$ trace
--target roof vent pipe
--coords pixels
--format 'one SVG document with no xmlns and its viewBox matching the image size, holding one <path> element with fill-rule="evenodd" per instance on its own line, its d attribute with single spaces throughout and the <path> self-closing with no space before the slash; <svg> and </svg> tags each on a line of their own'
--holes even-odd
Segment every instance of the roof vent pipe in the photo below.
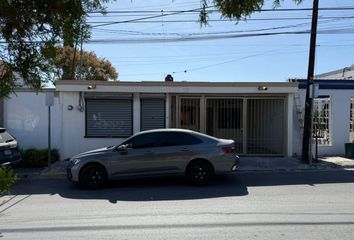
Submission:
<svg viewBox="0 0 354 240">
<path fill-rule="evenodd" d="M 168 82 L 173 82 L 173 78 L 172 75 L 168 74 L 165 78 L 165 81 Z"/>
</svg>

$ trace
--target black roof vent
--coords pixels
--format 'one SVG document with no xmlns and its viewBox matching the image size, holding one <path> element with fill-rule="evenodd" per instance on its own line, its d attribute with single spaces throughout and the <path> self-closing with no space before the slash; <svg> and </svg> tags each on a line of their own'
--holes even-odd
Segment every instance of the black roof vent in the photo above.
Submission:
<svg viewBox="0 0 354 240">
<path fill-rule="evenodd" d="M 173 82 L 173 78 L 172 75 L 168 74 L 165 78 L 165 81 L 168 82 Z"/>
</svg>

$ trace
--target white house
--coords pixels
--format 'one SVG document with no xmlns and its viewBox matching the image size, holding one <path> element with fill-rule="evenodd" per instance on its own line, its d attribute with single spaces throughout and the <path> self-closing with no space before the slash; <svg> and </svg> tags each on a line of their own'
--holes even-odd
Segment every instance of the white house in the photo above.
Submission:
<svg viewBox="0 0 354 240">
<path fill-rule="evenodd" d="M 314 136 L 318 135 L 318 151 L 319 155 L 344 155 L 345 151 L 345 143 L 352 142 L 354 141 L 354 80 L 315 80 L 315 82 L 319 87 L 317 94 L 319 96 L 314 101 L 314 115 L 313 122 Z M 303 123 L 303 113 L 306 90 L 306 80 L 289 80 L 292 82 L 299 82 L 299 90 L 298 94 L 295 94 L 294 107 L 294 145 L 293 149 L 295 155 L 301 155 Z"/>
<path fill-rule="evenodd" d="M 3 100 L 4 126 L 16 137 L 23 148 L 37 147 L 43 148 L 47 147 L 48 109 L 45 103 L 46 92 L 55 91 L 55 100 L 52 109 L 52 146 L 59 149 L 62 160 L 84 151 L 110 145 L 117 145 L 136 132 L 149 129 L 170 127 L 187 128 L 223 138 L 235 139 L 237 152 L 242 155 L 301 156 L 303 113 L 305 94 L 305 80 L 293 80 L 289 82 L 269 83 L 177 82 L 113 82 L 91 81 L 58 81 L 55 89 L 48 89 L 37 94 L 27 89 L 22 89 Z M 354 142 L 354 80 L 319 80 L 319 98 L 315 100 L 315 111 L 314 124 L 318 138 L 320 155 L 344 155 L 344 143 Z"/>
<path fill-rule="evenodd" d="M 133 134 L 142 130 L 170 127 L 187 128 L 223 138 L 230 138 L 235 139 L 237 152 L 241 154 L 291 156 L 293 152 L 293 103 L 294 95 L 298 90 L 297 83 L 253 83 L 189 82 L 101 82 L 79 81 L 58 81 L 55 86 L 60 98 L 61 124 L 61 143 L 60 151 L 62 158 L 70 157 L 80 152 L 104 146 L 119 144 L 126 138 Z"/>
<path fill-rule="evenodd" d="M 354 80 L 354 64 L 350 65 L 352 66 L 342 68 L 337 70 L 332 71 L 325 73 L 320 74 L 314 77 L 317 79 L 332 80 L 345 80 L 343 79 L 350 80 Z"/>
</svg>

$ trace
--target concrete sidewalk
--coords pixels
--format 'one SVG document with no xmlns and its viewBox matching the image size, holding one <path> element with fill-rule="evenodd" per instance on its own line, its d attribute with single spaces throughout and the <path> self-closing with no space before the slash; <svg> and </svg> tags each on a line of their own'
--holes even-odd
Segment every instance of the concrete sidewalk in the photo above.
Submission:
<svg viewBox="0 0 354 240">
<path fill-rule="evenodd" d="M 240 171 L 293 171 L 324 170 L 326 171 L 331 170 L 335 170 L 354 169 L 354 160 L 342 157 L 334 156 L 336 157 L 323 157 L 319 158 L 317 162 L 314 161 L 311 165 L 303 163 L 300 159 L 295 158 L 291 157 L 240 157 Z"/>
<path fill-rule="evenodd" d="M 277 172 L 282 171 L 316 171 L 345 170 L 354 169 L 354 160 L 342 157 L 334 156 L 336 157 L 321 157 L 318 162 L 315 162 L 311 165 L 306 164 L 297 158 L 287 157 L 245 157 L 240 157 L 240 172 L 249 171 L 273 171 Z M 56 177 L 66 177 L 65 167 L 67 162 L 63 161 L 59 161 L 53 164 L 52 164 L 51 168 L 37 169 L 16 169 L 14 170 L 17 175 L 22 178 L 41 177 L 49 177 L 47 178 Z"/>
</svg>

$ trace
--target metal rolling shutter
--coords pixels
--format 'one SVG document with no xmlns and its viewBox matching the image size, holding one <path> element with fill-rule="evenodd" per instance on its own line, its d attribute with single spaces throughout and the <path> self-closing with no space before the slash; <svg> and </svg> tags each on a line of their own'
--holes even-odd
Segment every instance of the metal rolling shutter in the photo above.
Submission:
<svg viewBox="0 0 354 240">
<path fill-rule="evenodd" d="M 86 135 L 89 137 L 127 137 L 132 135 L 132 99 L 86 99 Z"/>
<path fill-rule="evenodd" d="M 141 131 L 160 128 L 165 128 L 165 103 L 164 99 L 141 99 Z"/>
</svg>

